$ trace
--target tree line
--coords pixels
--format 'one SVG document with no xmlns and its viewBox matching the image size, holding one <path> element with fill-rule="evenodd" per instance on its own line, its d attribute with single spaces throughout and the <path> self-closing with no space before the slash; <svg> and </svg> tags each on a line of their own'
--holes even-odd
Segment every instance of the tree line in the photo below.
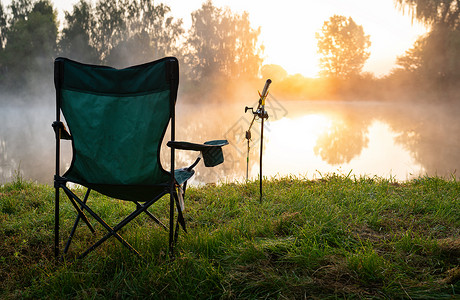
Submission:
<svg viewBox="0 0 460 300">
<path fill-rule="evenodd" d="M 6 7 L 0 1 L 0 90 L 4 93 L 20 91 L 26 95 L 33 91 L 44 92 L 52 81 L 52 60 L 59 55 L 87 63 L 124 67 L 149 61 L 170 55 L 178 57 L 181 62 L 181 87 L 190 98 L 201 99 L 205 90 L 209 98 L 238 98 L 238 91 L 247 87 L 253 88 L 267 77 L 273 78 L 272 92 L 283 99 L 351 99 L 398 100 L 403 98 L 436 100 L 457 99 L 458 90 L 457 83 L 460 78 L 460 39 L 459 18 L 460 12 L 457 0 L 434 1 L 426 0 L 395 0 L 396 5 L 404 12 L 408 12 L 414 19 L 431 26 L 430 32 L 419 38 L 412 48 L 398 58 L 396 68 L 388 75 L 379 79 L 370 73 L 362 72 L 362 68 L 369 57 L 370 38 L 361 25 L 356 24 L 352 18 L 336 15 L 326 20 L 316 35 L 321 71 L 319 78 L 306 78 L 299 74 L 290 75 L 279 65 L 263 65 L 263 45 L 259 40 L 260 28 L 251 28 L 248 13 L 237 14 L 226 8 L 217 7 L 209 0 L 203 3 L 200 9 L 193 11 L 191 28 L 185 30 L 181 19 L 174 18 L 170 8 L 166 5 L 147 0 L 81 0 L 65 13 L 62 26 L 58 23 L 57 14 L 50 0 L 14 0 Z"/>
<path fill-rule="evenodd" d="M 147 0 L 99 0 L 94 3 L 89 0 L 81 0 L 73 6 L 72 11 L 66 11 L 60 30 L 56 12 L 50 0 L 14 0 L 6 7 L 0 3 L 0 90 L 5 91 L 22 91 L 27 94 L 31 89 L 38 90 L 43 86 L 50 87 L 44 81 L 49 82 L 52 77 L 52 62 L 55 57 L 62 56 L 86 63 L 108 65 L 120 68 L 153 60 L 166 56 L 177 56 L 181 62 L 181 82 L 190 85 L 207 82 L 207 86 L 214 82 L 244 81 L 256 79 L 262 62 L 262 48 L 258 40 L 261 28 L 253 29 L 250 25 L 248 13 L 237 14 L 227 9 L 215 7 L 211 1 L 204 2 L 201 8 L 192 13 L 192 25 L 188 31 L 184 30 L 182 19 L 173 18 L 170 7 Z"/>
</svg>

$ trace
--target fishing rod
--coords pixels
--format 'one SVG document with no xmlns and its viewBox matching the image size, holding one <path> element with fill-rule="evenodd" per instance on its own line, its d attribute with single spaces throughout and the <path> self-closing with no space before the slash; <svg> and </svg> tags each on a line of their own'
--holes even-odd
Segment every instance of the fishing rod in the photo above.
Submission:
<svg viewBox="0 0 460 300">
<path fill-rule="evenodd" d="M 262 197 L 263 193 L 262 186 L 262 164 L 263 142 L 264 119 L 268 119 L 268 114 L 265 110 L 265 100 L 268 94 L 268 90 L 271 83 L 271 79 L 267 79 L 267 80 L 261 94 L 259 91 L 259 101 L 257 109 L 254 111 L 253 107 L 245 107 L 245 114 L 249 110 L 253 113 L 253 118 L 247 131 L 246 130 L 247 148 L 247 161 L 246 176 L 246 180 L 248 180 L 249 172 L 249 155 L 250 149 L 251 131 L 250 131 L 255 121 L 256 117 L 261 119 L 261 131 L 260 154 L 260 169 L 259 180 L 260 198 L 260 202 L 262 202 Z"/>
</svg>

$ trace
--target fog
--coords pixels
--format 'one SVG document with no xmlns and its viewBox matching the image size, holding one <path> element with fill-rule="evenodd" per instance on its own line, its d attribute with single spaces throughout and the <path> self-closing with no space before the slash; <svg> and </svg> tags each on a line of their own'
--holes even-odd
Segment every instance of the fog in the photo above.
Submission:
<svg viewBox="0 0 460 300">
<path fill-rule="evenodd" d="M 306 131 L 318 129 L 317 137 L 312 142 L 312 153 L 328 167 L 324 170 L 315 170 L 312 165 L 301 165 L 302 172 L 294 173 L 288 167 L 302 158 L 280 155 L 276 160 L 272 158 L 264 160 L 264 167 L 271 171 L 263 174 L 269 176 L 292 174 L 298 176 L 315 173 L 324 175 L 332 170 L 339 170 L 343 165 L 356 170 L 361 154 L 369 145 L 369 129 L 376 120 L 386 124 L 394 134 L 393 142 L 409 153 L 413 161 L 422 166 L 422 174 L 412 174 L 411 166 L 406 165 L 409 178 L 396 178 L 402 180 L 424 175 L 450 177 L 455 175 L 460 166 L 460 139 L 458 135 L 460 124 L 458 117 L 460 110 L 460 105 L 450 104 L 446 105 L 402 102 L 398 103 L 351 101 L 282 101 L 272 94 L 267 101 L 267 110 L 270 117 L 266 123 L 264 155 L 272 147 L 285 148 L 288 155 L 290 149 L 297 147 L 307 138 Z M 51 125 L 55 118 L 55 108 L 54 87 L 50 85 L 50 93 L 37 99 L 37 103 L 25 104 L 23 100 L 11 97 L 6 101 L 1 101 L 0 120 L 0 182 L 4 183 L 13 180 L 18 173 L 26 179 L 51 185 L 54 173 L 55 147 L 54 134 Z M 225 163 L 215 168 L 206 168 L 202 165 L 198 166 L 194 184 L 224 181 L 244 180 L 246 172 L 247 143 L 243 136 L 253 116 L 244 113 L 244 106 L 256 105 L 258 98 L 253 95 L 247 94 L 245 99 L 237 99 L 232 102 L 205 102 L 200 104 L 183 101 L 184 95 L 180 92 L 176 108 L 177 116 L 176 139 L 194 142 L 202 142 L 214 139 L 229 139 L 230 145 L 224 147 Z M 286 134 L 291 138 L 275 141 L 270 128 L 276 121 L 289 119 L 293 120 L 307 115 L 323 116 L 329 120 L 326 130 L 312 122 L 311 128 L 286 128 Z M 250 175 L 253 179 L 258 176 L 260 123 L 253 125 L 250 158 Z M 192 164 L 196 154 L 177 150 L 176 159 L 178 168 Z M 68 167 L 71 157 L 70 141 L 62 141 L 62 173 Z M 391 160 L 383 148 L 375 157 L 383 162 Z M 162 160 L 167 169 L 169 158 L 169 152 L 163 144 Z M 168 132 L 163 143 L 170 139 Z M 380 175 L 371 173 L 362 174 L 355 175 Z"/>
<path fill-rule="evenodd" d="M 48 103 L 32 104 L 26 105 L 19 99 L 11 97 L 9 102 L 1 104 L 0 117 L 1 121 L 0 132 L 0 182 L 10 181 L 18 172 L 27 179 L 35 180 L 39 182 L 48 183 L 52 181 L 46 178 L 52 178 L 53 171 L 54 143 L 54 136 L 51 126 L 55 113 L 52 108 L 51 104 L 54 99 L 50 96 Z"/>
</svg>

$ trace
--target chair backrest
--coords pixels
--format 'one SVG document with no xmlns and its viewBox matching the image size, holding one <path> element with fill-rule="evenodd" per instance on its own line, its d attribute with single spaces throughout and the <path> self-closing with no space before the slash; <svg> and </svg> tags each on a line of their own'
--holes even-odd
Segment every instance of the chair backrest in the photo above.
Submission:
<svg viewBox="0 0 460 300">
<path fill-rule="evenodd" d="M 141 186 L 161 185 L 167 183 L 171 177 L 170 173 L 162 168 L 160 161 L 160 147 L 170 119 L 174 120 L 174 107 L 177 95 L 178 81 L 178 62 L 176 58 L 169 57 L 152 62 L 123 69 L 83 64 L 64 58 L 58 58 L 55 62 L 55 82 L 57 93 L 57 107 L 61 110 L 69 128 L 72 139 L 73 156 L 70 168 L 63 176 L 68 180 L 85 185 L 118 186 L 122 185 Z"/>
</svg>

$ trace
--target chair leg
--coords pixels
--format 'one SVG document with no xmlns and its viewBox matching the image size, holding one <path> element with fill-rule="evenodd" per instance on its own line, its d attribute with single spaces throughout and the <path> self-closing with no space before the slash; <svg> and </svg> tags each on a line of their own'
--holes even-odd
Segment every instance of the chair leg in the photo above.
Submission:
<svg viewBox="0 0 460 300">
<path fill-rule="evenodd" d="M 59 209 L 59 187 L 55 182 L 55 233 L 54 231 L 55 238 L 54 252 L 55 258 L 58 258 L 59 256 Z"/>
<path fill-rule="evenodd" d="M 66 245 L 64 249 L 64 254 L 66 254 L 67 253 L 71 243 L 72 239 L 74 235 L 81 216 L 82 215 L 78 214 L 75 221 L 69 237 L 67 241 Z M 83 202 L 84 203 L 86 204 L 87 201 L 91 190 L 92 189 L 88 188 L 84 197 Z M 91 227 L 89 227 L 92 233 L 95 233 L 95 230 Z M 83 208 L 84 207 L 79 208 L 82 210 Z"/>
<path fill-rule="evenodd" d="M 145 213 L 154 221 L 159 225 L 163 227 L 166 231 L 168 230 L 166 226 L 167 225 L 165 225 L 157 218 L 153 215 L 147 210 L 145 210 Z M 136 205 L 138 208 L 143 206 L 143 205 L 136 201 L 133 201 Z"/>
<path fill-rule="evenodd" d="M 175 199 L 178 212 L 178 216 L 177 220 L 180 224 L 185 232 L 187 232 L 185 225 L 185 222 L 182 211 L 182 207 L 181 202 L 180 202 L 178 193 L 176 192 L 174 192 L 174 199 Z M 184 196 L 183 195 L 179 196 L 181 197 L 183 197 Z M 182 198 L 182 202 L 183 200 L 183 198 Z"/>
<path fill-rule="evenodd" d="M 94 230 L 95 231 L 93 227 L 87 218 L 83 211 L 77 204 L 77 202 L 81 203 L 82 208 L 86 208 L 87 206 L 71 191 L 66 186 L 62 186 L 62 188 L 68 197 L 70 201 L 76 210 L 77 210 L 78 214 L 81 218 L 87 225 L 94 234 Z"/>
<path fill-rule="evenodd" d="M 126 218 L 119 224 L 113 228 L 110 226 L 100 217 L 88 207 L 86 207 L 87 211 L 104 227 L 109 231 L 106 235 L 90 247 L 77 258 L 79 259 L 83 258 L 87 255 L 94 250 L 109 238 L 112 236 L 116 237 L 120 242 L 132 252 L 138 256 L 142 257 L 137 250 L 136 250 L 125 240 L 116 232 L 119 230 L 130 221 L 135 217 L 135 216 L 126 221 L 131 215 Z M 123 222 L 123 225 L 119 225 Z"/>
<path fill-rule="evenodd" d="M 133 247 L 117 233 L 120 230 L 140 214 L 144 212 L 155 220 L 158 220 L 159 224 L 165 227 L 157 218 L 147 211 L 148 208 L 158 200 L 165 195 L 165 193 L 161 194 L 147 202 L 142 204 L 136 202 L 136 210 L 129 215 L 114 227 L 110 226 L 86 204 L 91 189 L 88 189 L 83 200 L 83 201 L 79 198 L 69 189 L 64 185 L 59 186 L 62 188 L 78 213 L 77 217 L 66 245 L 65 253 L 67 252 L 74 234 L 79 221 L 81 219 L 85 222 L 94 234 L 94 229 L 87 218 L 83 211 L 85 210 L 99 223 L 109 232 L 84 252 L 78 256 L 79 259 L 83 258 L 112 236 L 116 238 L 126 247 L 132 252 L 141 258 L 142 257 L 137 250 Z M 173 241 L 173 234 L 174 230 L 170 230 L 170 251 L 173 250 L 173 246 L 171 242 Z M 172 204 L 174 210 L 174 195 L 171 195 Z M 172 209 L 172 217 L 174 217 L 174 212 Z M 58 236 L 58 230 L 54 233 Z M 56 202 L 58 203 L 59 198 L 58 197 Z M 58 225 L 58 220 L 56 220 L 56 221 Z"/>
<path fill-rule="evenodd" d="M 174 193 L 172 190 L 170 193 L 170 215 L 169 234 L 169 255 L 171 259 L 174 259 L 175 258 L 174 253 L 174 200 Z"/>
<path fill-rule="evenodd" d="M 183 204 L 183 199 L 185 192 L 186 187 L 186 183 L 185 181 L 183 188 L 179 187 L 178 192 L 174 191 L 174 197 L 176 204 L 178 212 L 178 215 L 174 232 L 174 239 L 173 243 L 175 247 L 176 244 L 178 239 L 179 228 L 180 230 L 179 226 L 180 224 L 184 231 L 185 232 L 187 233 L 185 222 L 183 215 L 181 200 Z"/>
<path fill-rule="evenodd" d="M 137 255 L 139 257 L 143 259 L 143 258 L 140 253 L 125 240 L 118 234 L 117 234 L 115 229 L 111 229 L 110 225 L 109 227 L 105 227 L 111 232 L 108 233 L 102 238 L 97 242 L 94 244 L 84 252 L 78 256 L 78 259 L 81 259 L 87 256 L 87 255 L 98 247 L 109 238 L 113 235 L 114 236 L 126 247 L 133 253 Z"/>
<path fill-rule="evenodd" d="M 85 204 L 79 199 L 74 199 L 82 206 L 87 210 L 89 214 L 95 218 L 101 225 L 107 229 L 108 233 L 102 238 L 84 252 L 77 258 L 84 258 L 88 254 L 99 246 L 105 241 L 112 236 L 116 238 L 126 247 L 131 251 L 138 256 L 142 258 L 138 251 L 133 248 L 129 243 L 120 236 L 117 232 L 121 229 L 141 213 L 146 211 L 149 207 L 165 194 L 161 194 L 138 208 L 124 219 L 120 223 L 114 227 L 109 226 L 106 222 Z"/>
<path fill-rule="evenodd" d="M 174 233 L 174 245 L 178 244 L 177 243 L 179 230 L 180 229 L 179 225 L 179 221 L 177 219 Z"/>
</svg>

